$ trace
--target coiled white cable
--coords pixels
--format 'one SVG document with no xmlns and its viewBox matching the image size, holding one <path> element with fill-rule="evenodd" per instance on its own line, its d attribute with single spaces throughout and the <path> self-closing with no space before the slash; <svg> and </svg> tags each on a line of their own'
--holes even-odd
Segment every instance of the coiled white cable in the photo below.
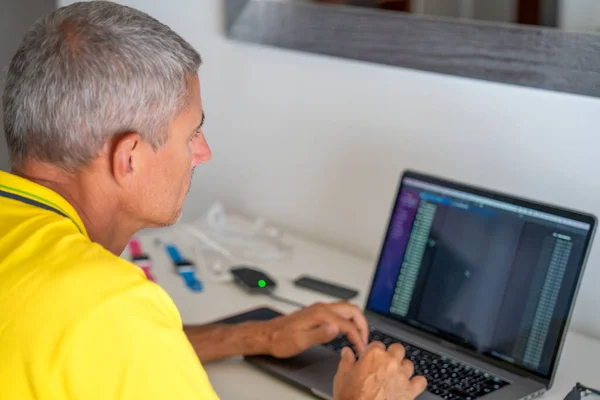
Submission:
<svg viewBox="0 0 600 400">
<path fill-rule="evenodd" d="M 282 236 L 277 229 L 268 226 L 262 218 L 256 219 L 248 229 L 246 223 L 244 229 L 231 224 L 223 206 L 218 203 L 209 209 L 205 217 L 190 223 L 181 222 L 173 227 L 176 233 L 189 244 L 197 262 L 206 267 L 213 280 L 220 282 L 231 282 L 231 276 L 228 272 L 226 266 L 245 263 L 262 263 L 266 261 L 279 260 L 290 256 L 293 248 L 282 241 Z"/>
<path fill-rule="evenodd" d="M 250 228 L 236 228 L 231 224 L 223 206 L 218 203 L 211 207 L 205 217 L 190 224 L 186 223 L 181 223 L 176 226 L 181 230 L 195 238 L 203 245 L 219 253 L 230 261 L 235 262 L 260 262 L 278 260 L 289 257 L 293 247 L 283 242 L 281 233 L 275 228 L 267 226 L 263 218 L 256 219 Z"/>
</svg>

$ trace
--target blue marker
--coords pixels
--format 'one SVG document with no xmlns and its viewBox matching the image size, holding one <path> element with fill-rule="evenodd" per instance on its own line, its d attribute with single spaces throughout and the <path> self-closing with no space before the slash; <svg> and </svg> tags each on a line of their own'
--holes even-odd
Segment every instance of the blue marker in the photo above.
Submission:
<svg viewBox="0 0 600 400">
<path fill-rule="evenodd" d="M 195 275 L 195 266 L 191 261 L 184 259 L 178 249 L 173 245 L 167 245 L 166 247 L 167 251 L 171 258 L 178 274 L 183 278 L 186 285 L 190 290 L 197 292 L 203 291 L 203 284 Z"/>
</svg>

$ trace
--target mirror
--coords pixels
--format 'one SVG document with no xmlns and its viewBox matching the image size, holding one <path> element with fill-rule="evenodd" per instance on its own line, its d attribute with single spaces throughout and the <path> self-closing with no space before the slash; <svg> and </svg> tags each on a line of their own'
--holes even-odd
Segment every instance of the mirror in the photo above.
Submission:
<svg viewBox="0 0 600 400">
<path fill-rule="evenodd" d="M 600 0 L 226 0 L 227 35 L 232 39 L 289 49 L 456 76 L 595 97 L 600 97 Z"/>
<path fill-rule="evenodd" d="M 339 4 L 376 9 L 399 11 L 416 15 L 438 17 L 453 18 L 463 20 L 474 20 L 535 26 L 540 27 L 555 28 L 569 32 L 600 33 L 600 0 L 595 0 L 312 0 L 318 3 Z"/>
</svg>

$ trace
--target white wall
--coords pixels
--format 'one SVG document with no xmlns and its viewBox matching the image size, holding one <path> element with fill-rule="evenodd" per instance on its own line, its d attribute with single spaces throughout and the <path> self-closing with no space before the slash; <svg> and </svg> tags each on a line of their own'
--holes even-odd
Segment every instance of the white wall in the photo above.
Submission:
<svg viewBox="0 0 600 400">
<path fill-rule="evenodd" d="M 594 0 L 560 0 L 559 4 L 561 11 L 559 21 L 560 28 L 570 31 L 583 32 L 595 32 L 600 33 L 600 1 Z"/>
<path fill-rule="evenodd" d="M 22 38 L 28 28 L 36 19 L 55 8 L 55 0 L 0 0 L 0 99 L 4 90 L 4 79 L 5 71 L 9 64 L 12 57 L 17 49 Z M 3 129 L 1 100 L 0 103 L 0 170 L 8 170 L 9 166 L 7 149 Z"/>
<path fill-rule="evenodd" d="M 488 1 L 484 2 L 475 0 L 454 0 L 450 1 L 422 0 L 413 0 L 411 3 L 411 12 L 418 14 L 422 14 L 433 15 L 443 17 L 456 17 L 491 21 L 508 22 L 512 22 L 515 20 L 514 15 L 514 0 L 502 0 Z"/>
<path fill-rule="evenodd" d="M 0 170 L 7 171 L 8 171 L 10 166 L 9 163 L 9 157 L 6 142 L 4 136 L 0 136 Z M 2 128 L 2 123 L 0 121 L 0 132 Z"/>
<path fill-rule="evenodd" d="M 600 187 L 598 154 L 600 146 L 600 100 L 385 67 L 228 41 L 223 34 L 222 0 L 174 0 L 167 3 L 160 0 L 127 0 L 122 2 L 146 11 L 173 27 L 200 50 L 205 61 L 201 71 L 203 99 L 207 115 L 206 134 L 213 149 L 213 161 L 197 170 L 193 189 L 186 205 L 186 218 L 198 217 L 214 200 L 220 200 L 231 209 L 265 217 L 272 222 L 374 259 L 377 253 L 400 171 L 408 167 L 600 214 Z M 593 252 L 579 299 L 575 322 L 579 329 L 600 336 L 600 265 L 600 243 Z"/>
</svg>

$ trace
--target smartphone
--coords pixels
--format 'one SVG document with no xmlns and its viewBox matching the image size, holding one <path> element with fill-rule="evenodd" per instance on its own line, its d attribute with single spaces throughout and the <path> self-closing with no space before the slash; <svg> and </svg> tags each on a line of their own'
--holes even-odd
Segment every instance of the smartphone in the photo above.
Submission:
<svg viewBox="0 0 600 400">
<path fill-rule="evenodd" d="M 346 300 L 356 297 L 359 293 L 357 290 L 339 285 L 309 276 L 301 276 L 294 281 L 294 285 L 334 297 Z"/>
</svg>

